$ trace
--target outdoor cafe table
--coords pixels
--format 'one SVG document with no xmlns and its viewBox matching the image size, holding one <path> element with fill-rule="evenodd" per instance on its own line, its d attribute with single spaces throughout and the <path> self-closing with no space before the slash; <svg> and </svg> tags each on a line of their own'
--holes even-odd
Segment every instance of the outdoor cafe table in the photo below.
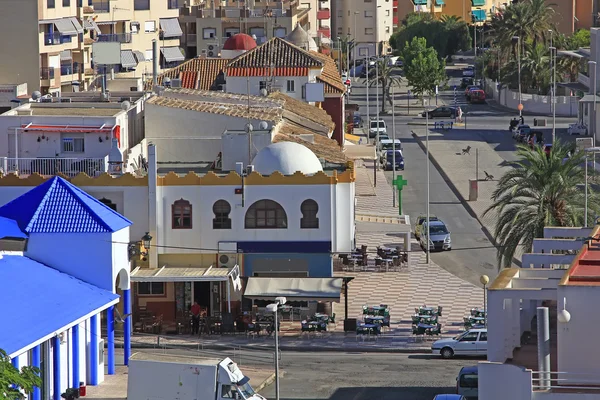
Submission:
<svg viewBox="0 0 600 400">
<path fill-rule="evenodd" d="M 380 326 L 377 324 L 359 324 L 357 327 L 357 334 L 365 335 L 366 334 L 371 335 L 369 334 L 374 334 L 376 335 L 380 333 Z"/>
<path fill-rule="evenodd" d="M 364 319 L 365 324 L 381 324 L 384 322 L 385 318 L 386 317 L 380 316 L 365 316 Z"/>
<path fill-rule="evenodd" d="M 437 311 L 437 308 L 434 309 L 433 307 L 419 307 L 418 309 L 420 314 L 430 315 L 434 313 L 434 311 Z"/>
<path fill-rule="evenodd" d="M 321 313 L 316 313 L 315 315 L 314 313 L 314 318 L 320 321 L 322 321 L 328 323 L 329 321 L 329 315 Z"/>
<path fill-rule="evenodd" d="M 421 319 L 430 320 L 435 319 L 438 317 L 435 315 L 419 314 L 415 314 L 414 317 Z"/>
<path fill-rule="evenodd" d="M 433 325 L 424 323 L 421 323 L 417 324 L 418 329 L 419 328 L 426 329 L 432 329 L 437 327 L 437 325 Z"/>
<path fill-rule="evenodd" d="M 471 316 L 470 318 L 469 316 L 469 320 L 476 323 L 481 323 L 485 321 L 485 317 L 475 317 Z"/>
<path fill-rule="evenodd" d="M 472 309 L 471 310 L 471 315 L 474 316 L 478 317 L 482 317 L 486 314 L 486 310 L 482 308 L 474 308 Z"/>
</svg>

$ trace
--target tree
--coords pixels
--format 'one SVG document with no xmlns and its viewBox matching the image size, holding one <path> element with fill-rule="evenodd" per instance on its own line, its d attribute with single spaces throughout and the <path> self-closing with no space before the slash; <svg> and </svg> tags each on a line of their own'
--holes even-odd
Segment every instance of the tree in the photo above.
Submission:
<svg viewBox="0 0 600 400">
<path fill-rule="evenodd" d="M 439 60 L 437 53 L 433 47 L 427 47 L 426 38 L 414 37 L 410 43 L 407 42 L 401 55 L 404 65 L 405 77 L 412 88 L 415 95 L 422 98 L 424 94 L 433 94 L 436 86 L 445 83 L 447 79 L 445 72 L 445 62 Z"/>
<path fill-rule="evenodd" d="M 567 49 L 574 50 L 581 48 L 590 47 L 591 37 L 590 30 L 580 29 L 567 39 Z"/>
<path fill-rule="evenodd" d="M 371 87 L 379 85 L 383 90 L 383 94 L 381 97 L 381 113 L 385 113 L 386 111 L 385 105 L 387 100 L 393 108 L 393 103 L 391 93 L 391 89 L 392 85 L 397 85 L 400 83 L 401 79 L 400 75 L 394 75 L 395 70 L 394 66 L 390 66 L 387 60 L 379 60 L 376 67 L 370 67 L 370 70 L 374 72 L 377 67 L 377 74 L 369 79 L 368 85 Z"/>
<path fill-rule="evenodd" d="M 582 187 L 585 183 L 584 165 L 585 159 L 583 152 L 574 152 L 575 147 L 556 141 L 548 157 L 540 147 L 531 150 L 526 146 L 519 146 L 517 150 L 518 160 L 512 163 L 512 168 L 500 178 L 496 189 L 492 195 L 493 204 L 485 211 L 484 216 L 491 212 L 498 214 L 494 235 L 498 246 L 498 261 L 500 266 L 509 267 L 517 250 L 521 248 L 524 252 L 531 252 L 533 239 L 543 237 L 544 226 L 583 226 L 585 197 Z M 588 187 L 589 222 L 593 223 L 593 218 L 600 210 L 600 200 L 595 192 Z"/>
<path fill-rule="evenodd" d="M 352 57 L 352 52 L 354 48 L 355 44 L 354 40 L 348 35 L 339 37 L 339 42 L 341 54 L 341 62 L 342 70 L 349 70 L 349 66 L 346 65 L 349 58 L 348 56 L 350 53 L 350 60 Z"/>
<path fill-rule="evenodd" d="M 397 53 L 401 53 L 405 44 L 410 41 L 415 37 L 421 37 L 426 39 L 427 45 L 434 48 L 440 57 L 445 58 L 454 54 L 459 50 L 468 50 L 471 46 L 471 38 L 467 24 L 458 17 L 454 16 L 443 16 L 441 20 L 436 20 L 428 13 L 413 13 L 408 15 L 404 21 L 400 30 L 394 33 L 390 39 L 390 43 Z"/>
<path fill-rule="evenodd" d="M 25 392 L 25 394 L 32 394 L 34 387 L 39 387 L 42 385 L 42 381 L 39 375 L 40 372 L 38 368 L 26 366 L 27 367 L 22 367 L 20 371 L 12 365 L 11 361 L 7 354 L 4 350 L 0 349 L 0 399 L 8 399 L 12 400 L 17 399 L 25 399 L 26 397 L 21 391 L 21 390 Z"/>
</svg>

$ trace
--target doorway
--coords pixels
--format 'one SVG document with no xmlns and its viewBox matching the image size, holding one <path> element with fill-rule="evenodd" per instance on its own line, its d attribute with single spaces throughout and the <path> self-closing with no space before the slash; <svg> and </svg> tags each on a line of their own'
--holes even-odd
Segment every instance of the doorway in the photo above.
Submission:
<svg viewBox="0 0 600 400">
<path fill-rule="evenodd" d="M 194 289 L 193 293 L 194 299 L 202 308 L 203 310 L 207 310 L 207 315 L 211 317 L 211 282 L 194 282 Z"/>
</svg>

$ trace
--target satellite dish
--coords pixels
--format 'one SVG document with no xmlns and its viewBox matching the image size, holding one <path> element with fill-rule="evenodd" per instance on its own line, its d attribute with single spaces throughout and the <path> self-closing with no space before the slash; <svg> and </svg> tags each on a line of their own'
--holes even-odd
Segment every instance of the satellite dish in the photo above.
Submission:
<svg viewBox="0 0 600 400">
<path fill-rule="evenodd" d="M 246 124 L 245 129 L 247 133 L 249 133 L 253 131 L 253 129 L 254 129 L 252 124 L 251 123 L 247 123 L 249 124 Z"/>
<path fill-rule="evenodd" d="M 128 101 L 123 101 L 121 104 L 121 108 L 123 111 L 127 111 L 131 106 L 131 103 Z"/>
<path fill-rule="evenodd" d="M 41 98 L 41 96 L 42 96 L 40 91 L 34 91 L 31 96 L 33 100 L 37 100 Z"/>
<path fill-rule="evenodd" d="M 261 121 L 259 124 L 259 128 L 262 130 L 264 130 L 268 129 L 268 123 L 265 121 Z"/>
<path fill-rule="evenodd" d="M 264 88 L 260 90 L 260 93 L 262 97 L 267 97 L 268 93 L 268 91 Z"/>
</svg>

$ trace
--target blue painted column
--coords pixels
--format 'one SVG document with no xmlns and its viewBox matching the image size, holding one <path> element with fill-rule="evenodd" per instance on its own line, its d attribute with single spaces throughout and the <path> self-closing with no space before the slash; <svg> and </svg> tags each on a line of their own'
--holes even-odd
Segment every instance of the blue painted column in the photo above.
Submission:
<svg viewBox="0 0 600 400">
<path fill-rule="evenodd" d="M 39 369 L 41 365 L 41 352 L 40 345 L 39 345 L 32 348 L 31 353 L 31 366 Z M 41 388 L 39 387 L 34 387 L 33 392 L 32 400 L 41 400 Z M 41 375 L 45 372 L 41 371 Z M 43 385 L 46 382 L 42 382 Z"/>
<path fill-rule="evenodd" d="M 107 359 L 108 367 L 108 375 L 115 375 L 115 358 L 114 335 L 114 306 L 110 306 L 107 310 L 107 341 L 108 355 Z"/>
<path fill-rule="evenodd" d="M 98 336 L 97 334 L 98 330 L 98 316 L 97 314 L 90 317 L 90 352 L 89 356 L 90 360 L 90 380 L 89 384 L 93 386 L 98 385 L 98 375 L 99 359 Z"/>
<path fill-rule="evenodd" d="M 72 388 L 80 388 L 80 357 L 79 346 L 80 342 L 79 329 L 79 325 L 74 325 L 72 328 L 72 339 L 71 343 L 72 347 L 72 366 L 73 370 L 72 379 Z"/>
<path fill-rule="evenodd" d="M 18 356 L 16 356 L 11 359 L 11 361 L 12 365 L 17 369 L 19 370 L 20 369 L 19 367 L 19 363 Z"/>
<path fill-rule="evenodd" d="M 60 345 L 60 337 L 56 336 L 52 338 L 53 348 L 53 400 L 61 400 L 61 368 Z"/>
<path fill-rule="evenodd" d="M 124 325 L 124 365 L 128 365 L 131 352 L 131 293 L 130 289 L 125 289 L 127 290 L 123 290 L 123 312 L 125 316 Z"/>
</svg>

